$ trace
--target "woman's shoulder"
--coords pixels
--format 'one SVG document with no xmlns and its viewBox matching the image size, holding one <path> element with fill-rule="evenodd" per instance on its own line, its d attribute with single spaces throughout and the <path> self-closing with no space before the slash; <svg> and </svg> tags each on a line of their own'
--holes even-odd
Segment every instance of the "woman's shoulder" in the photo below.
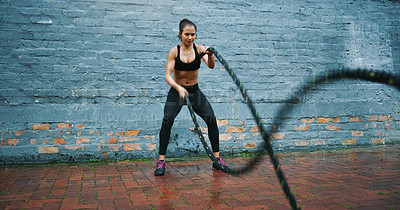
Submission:
<svg viewBox="0 0 400 210">
<path fill-rule="evenodd" d="M 195 44 L 196 48 L 204 48 L 204 46 L 200 44 Z"/>
<path fill-rule="evenodd" d="M 197 50 L 199 53 L 203 51 L 205 47 L 203 45 L 199 44 L 195 44 L 195 46 Z"/>
<path fill-rule="evenodd" d="M 172 56 L 177 57 L 177 53 L 178 49 L 177 46 L 175 46 L 170 49 L 168 54 L 170 55 L 174 55 Z"/>
<path fill-rule="evenodd" d="M 176 45 L 172 47 L 169 52 L 173 51 L 177 51 L 178 45 Z"/>
</svg>

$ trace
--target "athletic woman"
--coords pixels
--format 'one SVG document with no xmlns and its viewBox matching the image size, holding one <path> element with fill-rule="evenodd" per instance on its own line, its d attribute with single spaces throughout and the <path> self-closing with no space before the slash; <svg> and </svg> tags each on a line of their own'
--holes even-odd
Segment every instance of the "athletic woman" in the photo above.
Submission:
<svg viewBox="0 0 400 210">
<path fill-rule="evenodd" d="M 181 110 L 182 106 L 186 104 L 184 95 L 188 95 L 194 110 L 207 124 L 209 137 L 214 155 L 224 166 L 226 164 L 219 158 L 219 133 L 216 118 L 213 110 L 209 102 L 199 88 L 198 83 L 198 77 L 201 60 L 202 59 L 209 68 L 213 69 L 215 65 L 215 59 L 213 53 L 205 49 L 209 48 L 194 43 L 196 36 L 197 28 L 195 24 L 187 19 L 183 19 L 179 25 L 179 37 L 182 43 L 170 49 L 167 59 L 165 73 L 165 80 L 171 87 L 168 93 L 167 100 L 164 109 L 164 115 L 159 137 L 159 160 L 154 175 L 159 176 L 164 175 L 166 166 L 165 161 L 167 147 L 170 139 L 171 129 L 175 119 Z M 213 165 L 213 169 L 217 171 L 216 166 Z M 199 56 L 204 53 L 204 56 Z"/>
</svg>

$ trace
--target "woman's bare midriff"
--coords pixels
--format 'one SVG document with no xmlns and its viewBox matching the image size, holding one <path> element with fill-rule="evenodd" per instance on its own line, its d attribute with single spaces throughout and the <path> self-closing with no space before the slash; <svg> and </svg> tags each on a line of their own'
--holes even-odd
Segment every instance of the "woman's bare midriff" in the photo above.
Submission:
<svg viewBox="0 0 400 210">
<path fill-rule="evenodd" d="M 185 86 L 189 86 L 194 85 L 198 83 L 198 74 L 199 70 L 193 71 L 183 71 L 175 70 L 174 73 L 174 80 L 177 84 Z"/>
</svg>

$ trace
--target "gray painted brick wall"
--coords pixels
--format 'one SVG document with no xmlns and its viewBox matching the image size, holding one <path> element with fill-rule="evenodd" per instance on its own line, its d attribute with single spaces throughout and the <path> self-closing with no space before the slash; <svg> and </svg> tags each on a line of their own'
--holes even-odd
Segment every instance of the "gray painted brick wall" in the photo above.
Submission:
<svg viewBox="0 0 400 210">
<path fill-rule="evenodd" d="M 400 4 L 396 1 L 361 1 L 357 0 L 327 1 L 235 1 L 103 0 L 94 1 L 72 0 L 61 1 L 55 0 L 1 0 L 0 5 L 0 159 L 2 163 L 17 163 L 139 158 L 157 157 L 158 137 L 168 85 L 164 80 L 165 61 L 169 49 L 178 43 L 178 23 L 183 17 L 193 20 L 198 26 L 197 43 L 215 47 L 229 63 L 246 87 L 265 123 L 271 123 L 276 112 L 286 98 L 309 78 L 327 70 L 345 67 L 372 69 L 398 73 L 400 61 L 399 22 Z M 348 80 L 323 85 L 304 97 L 304 102 L 295 108 L 284 125 L 276 130 L 273 142 L 275 149 L 280 151 L 321 149 L 395 143 L 399 143 L 400 93 L 384 85 Z M 245 151 L 256 152 L 262 141 L 249 111 L 227 73 L 219 63 L 213 71 L 202 65 L 200 73 L 200 86 L 214 107 L 219 123 L 222 154 L 232 154 Z M 168 157 L 205 154 L 195 133 L 187 109 L 183 109 L 175 122 L 168 151 Z"/>
</svg>

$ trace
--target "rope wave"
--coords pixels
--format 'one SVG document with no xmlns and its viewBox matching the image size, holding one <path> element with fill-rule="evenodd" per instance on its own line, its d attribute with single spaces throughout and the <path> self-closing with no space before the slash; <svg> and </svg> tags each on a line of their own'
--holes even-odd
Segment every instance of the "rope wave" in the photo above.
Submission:
<svg viewBox="0 0 400 210">
<path fill-rule="evenodd" d="M 357 79 L 384 84 L 397 88 L 400 92 L 400 75 L 396 75 L 385 71 L 379 71 L 359 69 L 346 69 L 332 70 L 322 74 L 305 83 L 299 90 L 294 93 L 291 97 L 279 110 L 269 132 L 266 131 L 259 115 L 243 84 L 222 56 L 218 52 L 215 48 L 210 47 L 207 50 L 211 51 L 227 71 L 239 89 L 252 114 L 264 141 L 262 147 L 266 149 L 270 159 L 285 195 L 293 209 L 301 209 L 296 199 L 291 191 L 278 159 L 273 149 L 270 139 L 270 134 L 273 133 L 273 127 L 282 125 L 286 116 L 287 116 L 294 105 L 293 103 L 288 103 L 291 101 L 296 101 L 317 86 L 327 82 L 345 79 Z M 216 159 L 206 141 L 197 121 L 196 117 L 188 96 L 185 97 L 189 110 L 190 114 L 195 125 L 195 129 L 208 155 L 212 161 L 222 171 L 235 175 L 243 174 L 252 170 L 252 168 L 262 160 L 262 154 L 251 159 L 242 167 L 236 168 L 232 168 L 223 165 Z"/>
</svg>

